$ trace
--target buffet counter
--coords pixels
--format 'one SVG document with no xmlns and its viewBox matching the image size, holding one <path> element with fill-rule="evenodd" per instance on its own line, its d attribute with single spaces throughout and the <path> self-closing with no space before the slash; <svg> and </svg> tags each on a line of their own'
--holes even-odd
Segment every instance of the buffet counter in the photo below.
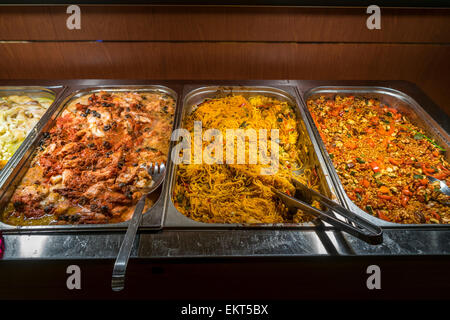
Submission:
<svg viewBox="0 0 450 320">
<path fill-rule="evenodd" d="M 401 110 L 405 104 L 414 104 L 414 110 L 419 110 L 421 122 L 416 124 L 424 130 L 425 135 L 441 146 L 448 146 L 449 121 L 447 116 L 414 84 L 402 81 L 314 81 L 292 80 L 258 81 L 185 81 L 117 80 L 22 80 L 5 80 L 0 82 L 2 90 L 37 86 L 51 90 L 57 88 L 54 103 L 22 144 L 2 171 L 2 205 L 6 206 L 13 192 L 13 186 L 17 186 L 32 158 L 33 150 L 42 145 L 42 138 L 54 122 L 62 107 L 75 92 L 85 92 L 89 88 L 97 90 L 148 88 L 155 90 L 169 87 L 176 102 L 174 129 L 180 126 L 186 101 L 193 88 L 213 88 L 234 93 L 238 90 L 258 88 L 259 92 L 271 92 L 282 89 L 297 106 L 299 119 L 303 119 L 304 133 L 309 135 L 310 152 L 313 156 L 318 178 L 327 188 L 324 192 L 330 192 L 329 197 L 382 229 L 383 233 L 381 244 L 371 244 L 318 219 L 312 221 L 284 223 L 204 223 L 192 220 L 180 213 L 172 198 L 175 178 L 175 165 L 169 161 L 165 181 L 158 191 L 154 205 L 145 212 L 139 232 L 131 254 L 130 279 L 137 265 L 169 263 L 201 263 L 198 261 L 252 262 L 256 264 L 296 262 L 301 269 L 301 264 L 311 261 L 334 264 L 344 261 L 364 264 L 368 261 L 383 261 L 388 258 L 398 262 L 398 269 L 408 267 L 408 259 L 415 261 L 427 261 L 433 265 L 447 262 L 450 255 L 450 228 L 445 211 L 439 212 L 436 219 L 406 224 L 386 220 L 384 216 L 357 207 L 344 190 L 313 120 L 307 111 L 306 102 L 308 98 L 321 92 L 331 95 L 347 93 L 352 96 L 362 96 L 376 92 L 383 103 L 390 103 L 389 107 Z M 107 224 L 83 224 L 74 219 L 63 219 L 46 225 L 13 225 L 3 220 L 0 224 L 4 249 L 2 259 L 7 267 L 29 262 L 44 263 L 57 260 L 59 264 L 98 262 L 107 270 L 117 255 L 127 227 L 127 221 Z M 448 149 L 440 154 L 448 161 Z"/>
</svg>

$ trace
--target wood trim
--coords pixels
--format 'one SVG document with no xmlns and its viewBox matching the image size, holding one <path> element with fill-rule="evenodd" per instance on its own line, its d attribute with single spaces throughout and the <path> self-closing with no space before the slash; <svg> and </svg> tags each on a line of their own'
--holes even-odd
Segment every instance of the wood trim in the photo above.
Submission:
<svg viewBox="0 0 450 320">
<path fill-rule="evenodd" d="M 332 8 L 240 7 L 189 7 L 177 6 L 173 7 L 155 6 L 81 6 L 82 18 L 81 22 L 82 26 L 81 30 L 67 30 L 66 25 L 66 6 L 0 6 L 0 40 L 44 40 L 48 41 L 65 40 L 176 41 L 246 41 L 325 42 L 397 42 L 450 43 L 450 9 L 404 9 L 382 8 L 382 30 L 367 30 L 366 25 L 367 15 L 364 8 Z"/>
<path fill-rule="evenodd" d="M 450 77 L 449 72 L 436 72 L 436 70 L 450 70 L 450 46 L 432 45 L 334 44 L 259 43 L 161 43 L 143 42 L 131 43 L 115 42 L 109 43 L 68 42 L 64 43 L 0 43 L 0 78 L 11 79 L 65 79 L 88 78 L 137 79 L 231 79 L 235 80 L 250 79 L 377 80 L 408 80 L 414 82 L 433 98 L 446 112 L 450 114 L 450 92 L 448 88 Z"/>
</svg>

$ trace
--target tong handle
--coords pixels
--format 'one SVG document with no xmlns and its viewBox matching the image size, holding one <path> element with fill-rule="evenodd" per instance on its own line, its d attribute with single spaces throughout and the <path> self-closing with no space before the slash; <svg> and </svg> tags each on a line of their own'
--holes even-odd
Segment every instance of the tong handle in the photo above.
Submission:
<svg viewBox="0 0 450 320">
<path fill-rule="evenodd" d="M 331 204 L 321 200 L 320 203 L 332 211 L 333 211 L 348 219 L 350 221 L 354 223 L 361 228 L 364 229 L 368 230 L 371 234 L 381 236 L 382 234 L 382 229 L 378 226 L 375 225 L 369 221 L 363 218 L 335 203 L 334 202 Z"/>
<path fill-rule="evenodd" d="M 344 216 L 347 217 L 347 212 L 351 213 L 351 221 L 355 222 L 361 229 L 338 219 L 326 212 L 320 210 L 300 200 L 274 189 L 274 192 L 282 198 L 288 206 L 294 207 L 302 210 L 319 217 L 324 221 L 362 240 L 371 244 L 378 244 L 382 243 L 382 229 L 366 220 L 357 216 L 353 213 L 328 199 L 328 202 L 317 200 L 329 209 L 335 211 Z M 329 201 L 333 203 L 333 205 L 329 205 Z M 344 214 L 340 213 L 344 210 Z M 339 210 L 336 210 L 337 206 Z"/>
<path fill-rule="evenodd" d="M 306 186 L 294 178 L 294 182 L 297 188 L 301 191 L 308 193 L 311 198 L 320 202 L 322 205 L 346 218 L 350 221 L 354 223 L 361 228 L 369 231 L 373 234 L 381 237 L 382 233 L 382 229 L 368 220 L 363 218 L 359 216 L 353 212 L 347 209 L 335 202 L 324 196 L 318 192 Z"/>
</svg>

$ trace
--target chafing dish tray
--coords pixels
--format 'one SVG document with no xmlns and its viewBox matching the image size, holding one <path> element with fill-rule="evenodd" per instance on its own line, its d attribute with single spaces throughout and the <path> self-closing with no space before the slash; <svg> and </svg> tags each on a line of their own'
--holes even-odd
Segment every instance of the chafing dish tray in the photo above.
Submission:
<svg viewBox="0 0 450 320">
<path fill-rule="evenodd" d="M 302 148 L 307 151 L 301 155 L 307 168 L 316 170 L 318 177 L 321 192 L 331 198 L 335 198 L 332 182 L 329 177 L 328 171 L 318 149 L 315 139 L 311 134 L 311 129 L 309 124 L 305 119 L 304 111 L 300 108 L 295 88 L 288 86 L 275 86 L 271 87 L 255 86 L 201 86 L 189 85 L 184 87 L 184 97 L 176 119 L 176 128 L 183 128 L 186 119 L 195 109 L 197 105 L 208 99 L 220 97 L 224 97 L 228 95 L 241 95 L 247 98 L 251 97 L 260 96 L 272 97 L 278 100 L 287 102 L 293 107 L 296 114 L 297 122 L 297 128 L 302 140 Z M 175 203 L 176 199 L 173 198 L 176 183 L 178 167 L 173 161 L 169 161 L 166 183 L 163 190 L 164 198 L 163 207 L 165 220 L 164 224 L 164 228 L 198 228 L 202 229 L 215 228 L 272 228 L 301 227 L 306 228 L 313 227 L 314 223 L 310 222 L 302 223 L 278 223 L 274 224 L 260 223 L 208 223 L 196 221 L 186 216 L 177 209 Z"/>
<path fill-rule="evenodd" d="M 415 223 L 405 224 L 388 221 L 367 213 L 356 205 L 350 198 L 346 192 L 332 161 L 309 110 L 307 106 L 308 100 L 321 97 L 332 99 L 336 96 L 347 97 L 351 96 L 361 98 L 378 100 L 389 108 L 396 110 L 410 121 L 412 125 L 416 126 L 420 129 L 424 130 L 426 136 L 436 142 L 439 146 L 443 147 L 444 158 L 448 161 L 450 152 L 450 140 L 449 135 L 421 106 L 418 102 L 409 95 L 399 90 L 385 86 L 376 85 L 372 86 L 353 86 L 325 85 L 314 86 L 313 84 L 304 86 L 300 88 L 304 105 L 304 111 L 317 141 L 317 144 L 330 173 L 330 177 L 335 185 L 338 198 L 352 211 L 370 220 L 377 225 L 385 227 L 416 228 L 450 228 L 448 224 L 441 223 L 427 224 L 424 223 L 420 224 Z M 443 113 L 444 123 L 448 123 L 448 117 Z M 424 97 L 421 101 L 428 101 Z M 419 91 L 418 95 L 420 99 L 421 94 Z"/>
<path fill-rule="evenodd" d="M 97 94 L 102 91 L 109 93 L 134 92 L 143 94 L 156 93 L 162 96 L 166 96 L 174 101 L 174 110 L 176 110 L 177 94 L 174 90 L 164 86 L 154 85 L 123 85 L 111 85 L 109 86 L 99 86 L 91 87 L 75 86 L 66 92 L 65 96 L 59 100 L 57 104 L 45 121 L 37 130 L 32 140 L 22 154 L 3 182 L 2 187 L 3 192 L 0 197 L 0 202 L 2 210 L 7 206 L 16 188 L 20 183 L 29 168 L 38 149 L 43 140 L 48 134 L 47 132 L 57 124 L 57 119 L 63 117 L 65 109 L 74 101 L 84 96 L 88 95 Z M 126 228 L 129 222 L 83 224 L 69 220 L 67 224 L 54 224 L 32 225 L 21 226 L 8 224 L 4 221 L 0 221 L 0 230 L 6 232 L 64 231 L 62 232 L 78 231 L 103 230 L 105 231 Z M 152 217 L 146 225 L 149 229 L 157 229 L 161 227 L 161 216 L 158 217 Z M 150 215 L 159 202 L 159 189 L 151 195 L 150 199 L 154 201 L 154 205 L 144 213 L 144 216 Z M 87 112 L 83 115 L 88 119 L 92 118 L 92 114 L 86 117 Z M 110 129 L 105 126 L 104 130 Z M 96 116 L 95 112 L 90 111 Z"/>
</svg>

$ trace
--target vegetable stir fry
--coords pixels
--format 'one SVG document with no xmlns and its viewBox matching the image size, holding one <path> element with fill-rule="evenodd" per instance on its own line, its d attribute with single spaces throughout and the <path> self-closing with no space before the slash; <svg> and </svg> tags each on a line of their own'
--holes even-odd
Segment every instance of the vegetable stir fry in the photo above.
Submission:
<svg viewBox="0 0 450 320">
<path fill-rule="evenodd" d="M 363 210 L 381 219 L 392 222 L 405 224 L 450 223 L 450 209 L 448 205 L 450 198 L 439 191 L 439 183 L 429 183 L 427 175 L 450 183 L 450 166 L 444 158 L 444 149 L 438 145 L 397 110 L 372 99 L 336 96 L 333 100 L 322 98 L 308 100 L 307 104 L 324 143 L 349 198 Z"/>
</svg>

